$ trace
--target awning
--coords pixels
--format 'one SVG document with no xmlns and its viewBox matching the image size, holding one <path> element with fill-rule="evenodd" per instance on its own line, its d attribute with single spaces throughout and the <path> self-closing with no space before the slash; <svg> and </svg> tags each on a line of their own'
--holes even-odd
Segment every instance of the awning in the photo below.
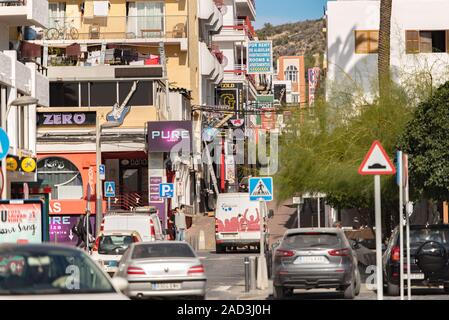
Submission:
<svg viewBox="0 0 449 320">
<path fill-rule="evenodd" d="M 22 58 L 26 58 L 30 59 L 34 58 L 41 57 L 42 53 L 41 52 L 41 46 L 36 44 L 24 41 L 22 41 L 21 45 L 21 49 Z"/>
<path fill-rule="evenodd" d="M 69 57 L 79 57 L 81 53 L 81 45 L 76 43 L 71 45 L 66 48 L 66 55 Z"/>
</svg>

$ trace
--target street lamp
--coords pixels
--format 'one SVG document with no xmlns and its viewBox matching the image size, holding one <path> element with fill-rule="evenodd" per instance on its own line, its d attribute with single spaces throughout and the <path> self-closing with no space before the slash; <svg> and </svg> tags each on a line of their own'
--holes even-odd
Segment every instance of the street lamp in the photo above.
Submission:
<svg viewBox="0 0 449 320">
<path fill-rule="evenodd" d="M 24 107 L 30 105 L 34 105 L 38 103 L 39 99 L 29 96 L 22 96 L 17 98 L 7 105 L 6 110 L 4 107 L 3 101 L 2 99 L 1 122 L 1 127 L 6 133 L 7 129 L 7 120 L 10 110 L 12 106 L 19 107 Z M 6 156 L 2 163 L 2 168 L 1 168 L 3 176 L 3 183 L 5 187 L 2 190 L 2 199 L 7 199 L 7 187 L 6 189 L 7 181 L 7 171 Z M 3 100 L 3 91 L 2 93 L 2 98 Z"/>
<path fill-rule="evenodd" d="M 103 194 L 102 189 L 102 185 L 99 172 L 101 163 L 101 133 L 102 129 L 109 128 L 119 127 L 122 123 L 114 121 L 104 123 L 100 125 L 98 116 L 97 118 L 96 125 L 96 234 L 98 235 L 100 231 L 100 227 L 103 217 L 102 206 Z"/>
</svg>

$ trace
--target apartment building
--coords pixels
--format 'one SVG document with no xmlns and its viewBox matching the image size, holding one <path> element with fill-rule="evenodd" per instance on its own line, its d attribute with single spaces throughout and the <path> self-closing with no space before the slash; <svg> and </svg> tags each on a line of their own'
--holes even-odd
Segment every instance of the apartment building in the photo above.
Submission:
<svg viewBox="0 0 449 320">
<path fill-rule="evenodd" d="M 38 178 L 52 186 L 50 206 L 51 214 L 72 219 L 86 211 L 86 204 L 90 203 L 91 213 L 96 213 L 95 201 L 97 177 L 96 129 L 101 128 L 101 161 L 105 166 L 105 179 L 116 183 L 117 190 L 111 204 L 112 209 L 122 209 L 150 205 L 157 207 L 163 221 L 169 208 L 182 203 L 193 210 L 197 207 L 195 194 L 198 189 L 198 167 L 194 167 L 192 159 L 170 158 L 170 150 L 155 149 L 149 144 L 147 128 L 149 123 L 160 122 L 159 131 L 168 131 L 179 121 L 190 124 L 193 128 L 192 154 L 199 153 L 201 145 L 195 142 L 199 118 L 192 110 L 192 106 L 199 105 L 214 96 L 214 85 L 222 80 L 223 70 L 209 41 L 213 34 L 221 30 L 222 16 L 213 0 L 128 1 L 118 0 L 52 1 L 48 3 L 49 29 L 36 28 L 27 39 L 28 44 L 42 47 L 42 62 L 47 65 L 50 84 L 50 107 L 38 109 Z M 160 182 L 175 182 L 178 194 L 167 206 L 156 190 Z M 120 126 L 112 128 L 107 123 L 116 118 Z M 118 108 L 112 112 L 114 104 Z M 107 206 L 103 200 L 103 210 Z"/>
<path fill-rule="evenodd" d="M 9 199 L 13 197 L 23 198 L 24 183 L 34 182 L 36 178 L 36 107 L 49 106 L 48 92 L 49 84 L 43 68 L 32 60 L 28 59 L 21 49 L 23 45 L 22 36 L 26 26 L 36 25 L 44 28 L 48 21 L 46 13 L 48 8 L 48 3 L 44 0 L 7 0 L 0 2 L 0 83 L 1 119 L 2 127 L 7 132 L 10 142 L 10 148 L 7 156 L 2 162 L 2 199 Z"/>
<path fill-rule="evenodd" d="M 380 0 L 351 1 L 347 0 L 328 1 L 327 8 L 327 84 L 326 93 L 328 97 L 335 92 L 349 90 L 353 93 L 357 92 L 372 99 L 377 91 L 377 72 Z M 449 2 L 440 0 L 394 0 L 393 5 L 391 27 L 391 68 L 394 81 L 403 84 L 406 88 L 417 81 L 432 81 L 435 86 L 448 80 L 449 56 L 449 21 L 446 14 L 449 9 Z"/>
<path fill-rule="evenodd" d="M 276 78 L 273 82 L 273 91 L 275 94 L 275 99 L 288 104 L 305 105 L 307 102 L 306 91 L 307 85 L 305 75 L 305 69 L 304 56 L 282 56 L 278 58 L 277 69 L 278 72 Z"/>
</svg>

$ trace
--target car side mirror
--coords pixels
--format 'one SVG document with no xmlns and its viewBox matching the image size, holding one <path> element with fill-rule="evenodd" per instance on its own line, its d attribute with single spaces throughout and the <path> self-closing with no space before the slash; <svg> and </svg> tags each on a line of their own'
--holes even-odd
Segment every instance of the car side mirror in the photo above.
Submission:
<svg viewBox="0 0 449 320">
<path fill-rule="evenodd" d="M 115 288 L 121 292 L 123 292 L 127 290 L 128 288 L 128 281 L 125 279 L 121 277 L 113 277 L 111 280 L 112 283 Z"/>
<path fill-rule="evenodd" d="M 268 216 L 266 216 L 270 219 L 273 218 L 274 214 L 274 210 L 272 209 L 271 208 L 268 212 Z"/>
</svg>

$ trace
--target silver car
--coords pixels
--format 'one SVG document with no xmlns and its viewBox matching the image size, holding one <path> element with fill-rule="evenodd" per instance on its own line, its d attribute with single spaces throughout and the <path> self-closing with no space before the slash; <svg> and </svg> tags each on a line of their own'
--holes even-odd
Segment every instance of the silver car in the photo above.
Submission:
<svg viewBox="0 0 449 320">
<path fill-rule="evenodd" d="M 118 270 L 114 277 L 126 278 L 129 284 L 126 293 L 130 298 L 160 297 L 187 297 L 200 299 L 204 299 L 206 294 L 206 282 L 207 280 L 204 267 L 192 248 L 188 243 L 175 241 L 162 241 L 160 242 L 144 242 L 132 244 L 124 254 L 119 264 Z"/>
<path fill-rule="evenodd" d="M 309 229 L 293 229 L 286 232 L 281 243 L 274 251 L 273 266 L 273 283 L 274 297 L 279 299 L 293 294 L 293 289 L 300 289 L 333 288 L 341 291 L 346 299 L 353 299 L 360 291 L 361 282 L 357 258 L 344 233 L 341 229 L 327 228 L 313 228 Z"/>
</svg>

